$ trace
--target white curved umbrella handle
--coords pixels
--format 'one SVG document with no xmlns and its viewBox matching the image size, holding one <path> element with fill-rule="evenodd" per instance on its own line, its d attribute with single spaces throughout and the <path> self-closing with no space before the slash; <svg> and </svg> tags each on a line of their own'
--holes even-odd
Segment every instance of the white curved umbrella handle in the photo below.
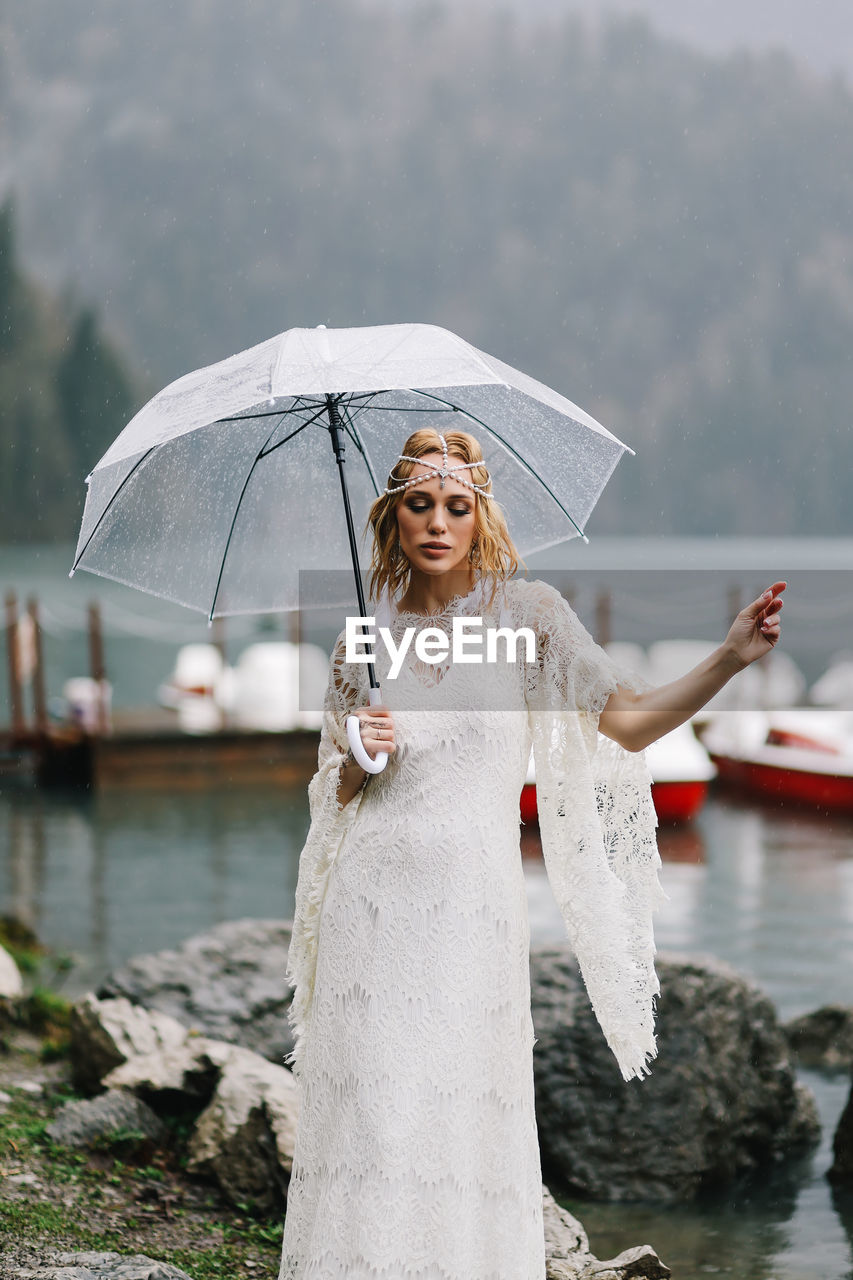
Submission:
<svg viewBox="0 0 853 1280">
<path fill-rule="evenodd" d="M 360 718 L 355 715 L 349 715 L 346 720 L 346 728 L 349 745 L 356 760 L 365 771 L 370 774 L 379 774 L 385 769 L 388 759 L 388 753 L 379 751 L 374 760 L 369 756 L 362 743 L 360 733 Z M 381 689 L 370 687 L 369 692 L 369 705 L 375 705 L 381 701 Z"/>
</svg>

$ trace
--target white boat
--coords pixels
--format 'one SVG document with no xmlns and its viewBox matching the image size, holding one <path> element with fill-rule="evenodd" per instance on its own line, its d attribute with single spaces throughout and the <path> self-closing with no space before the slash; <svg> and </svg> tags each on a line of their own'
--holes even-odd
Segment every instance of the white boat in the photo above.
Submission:
<svg viewBox="0 0 853 1280">
<path fill-rule="evenodd" d="M 853 710 L 853 652 L 843 651 L 833 655 L 826 671 L 809 689 L 809 701 L 814 705 L 839 709 Z"/>
<path fill-rule="evenodd" d="M 221 651 L 213 644 L 192 644 L 183 646 L 178 652 L 174 672 L 158 689 L 158 702 L 177 711 L 180 725 L 186 732 L 207 733 L 223 728 L 226 718 L 232 726 L 243 729 L 280 732 L 298 728 L 318 729 L 321 725 L 323 701 L 328 675 L 329 658 L 318 645 L 281 642 L 257 642 L 244 649 L 233 667 L 223 663 Z"/>
</svg>

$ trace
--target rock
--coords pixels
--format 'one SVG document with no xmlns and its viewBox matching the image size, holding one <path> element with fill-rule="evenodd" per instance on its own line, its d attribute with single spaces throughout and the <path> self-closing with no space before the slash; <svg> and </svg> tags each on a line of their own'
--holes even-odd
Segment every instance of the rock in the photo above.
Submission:
<svg viewBox="0 0 853 1280">
<path fill-rule="evenodd" d="M 543 1183 L 543 1214 L 546 1261 L 546 1280 L 582 1280 L 593 1260 L 589 1250 L 588 1238 L 580 1222 L 570 1213 L 555 1201 L 549 1189 Z"/>
<path fill-rule="evenodd" d="M 41 1095 L 44 1091 L 44 1082 L 40 1080 L 24 1078 L 7 1080 L 9 1087 L 34 1096 Z"/>
<path fill-rule="evenodd" d="M 650 1246 L 644 1245 L 623 1251 L 614 1259 L 607 1261 L 594 1261 L 584 1273 L 583 1280 L 665 1280 L 673 1274 L 660 1260 Z"/>
<path fill-rule="evenodd" d="M 835 1184 L 844 1184 L 853 1187 L 853 1085 L 851 1085 L 851 1091 L 837 1127 L 833 1143 L 834 1161 L 826 1176 Z"/>
<path fill-rule="evenodd" d="M 246 919 L 227 922 L 187 940 L 181 947 L 135 958 L 108 976 L 97 992 L 104 998 L 124 996 L 134 1004 L 162 1012 L 212 1038 L 242 1045 L 279 1064 L 294 1046 L 286 1012 L 293 994 L 285 975 L 290 938 L 290 922 Z"/>
<path fill-rule="evenodd" d="M 169 1263 L 156 1261 L 143 1255 L 121 1255 L 117 1253 L 84 1252 L 72 1253 L 52 1253 L 49 1261 L 46 1256 L 43 1262 L 19 1266 L 6 1264 L 2 1273 L 4 1280 L 193 1280 L 188 1274 Z"/>
<path fill-rule="evenodd" d="M 617 1258 L 607 1261 L 600 1261 L 590 1254 L 587 1236 L 580 1222 L 570 1213 L 556 1202 L 547 1186 L 543 1185 L 543 1215 L 546 1251 L 546 1280 L 613 1280 L 664 1280 L 672 1274 L 649 1246 L 640 1246 L 621 1253 Z"/>
<path fill-rule="evenodd" d="M 657 957 L 662 991 L 658 1004 L 658 1055 L 649 1078 L 624 1083 L 593 1015 L 577 967 L 566 946 L 537 949 L 531 955 L 532 1010 L 537 1037 L 533 1060 L 542 1161 L 577 1193 L 604 1200 L 655 1200 L 672 1203 L 693 1198 L 702 1189 L 727 1182 L 808 1149 L 820 1138 L 813 1095 L 797 1083 L 788 1058 L 787 1044 L 770 1001 L 755 986 L 721 963 L 677 957 Z"/>
<path fill-rule="evenodd" d="M 830 1072 L 853 1072 L 853 1007 L 840 1005 L 828 1005 L 786 1023 L 783 1028 L 794 1058 L 800 1065 Z"/>
<path fill-rule="evenodd" d="M 192 1172 L 213 1176 L 232 1203 L 251 1201 L 260 1212 L 277 1212 L 284 1206 L 292 1165 L 299 1109 L 298 1086 L 287 1068 L 272 1064 L 250 1051 L 233 1046 L 221 1066 L 221 1075 L 211 1102 L 198 1119 L 190 1140 L 188 1169 Z"/>
<path fill-rule="evenodd" d="M 108 1089 L 126 1089 L 143 1098 L 159 1112 L 171 1113 L 192 1110 L 198 1111 L 209 1102 L 216 1088 L 227 1053 L 233 1046 L 187 1032 L 181 1044 L 129 1059 L 108 1073 L 102 1081 Z"/>
<path fill-rule="evenodd" d="M 168 1136 L 168 1130 L 156 1114 L 138 1098 L 124 1091 L 111 1090 L 91 1100 L 66 1102 L 46 1129 L 48 1137 L 57 1144 L 70 1147 L 90 1146 L 96 1139 L 113 1135 L 122 1130 L 138 1131 L 158 1144 L 164 1143 Z"/>
<path fill-rule="evenodd" d="M 253 1201 L 259 1212 L 279 1212 L 284 1205 L 292 1164 L 298 1116 L 298 1087 L 290 1072 L 241 1047 L 189 1033 L 181 1045 L 131 1059 L 112 1070 L 103 1080 L 107 1088 L 128 1090 L 145 1099 L 156 1111 L 184 1110 L 208 1103 L 198 1117 L 189 1141 L 189 1171 L 213 1178 L 233 1204 Z"/>
<path fill-rule="evenodd" d="M 21 975 L 16 963 L 10 954 L 0 945 L 0 998 L 14 999 L 23 994 L 23 984 Z"/>
<path fill-rule="evenodd" d="M 86 1094 L 96 1092 L 104 1076 L 112 1069 L 132 1058 L 179 1046 L 187 1039 L 187 1028 L 175 1019 L 158 1011 L 137 1007 L 125 998 L 101 1000 L 89 993 L 72 1007 L 70 1022 L 70 1053 L 75 1087 Z"/>
</svg>

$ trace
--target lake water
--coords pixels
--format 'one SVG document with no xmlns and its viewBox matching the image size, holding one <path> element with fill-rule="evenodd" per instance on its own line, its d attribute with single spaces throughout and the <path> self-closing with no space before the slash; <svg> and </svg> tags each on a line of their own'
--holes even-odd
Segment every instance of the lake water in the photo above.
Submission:
<svg viewBox="0 0 853 1280">
<path fill-rule="evenodd" d="M 298 856 L 308 824 L 305 791 L 222 790 L 205 794 L 84 794 L 45 792 L 0 780 L 0 908 L 29 922 L 43 941 L 73 960 L 64 985 L 71 996 L 96 985 L 106 972 L 133 954 L 171 946 L 221 920 L 291 916 Z M 659 833 L 668 901 L 657 921 L 660 948 L 719 957 L 760 982 L 784 1019 L 831 1002 L 853 1003 L 853 823 L 753 808 L 714 797 L 692 827 Z M 537 559 L 540 565 L 572 572 L 577 610 L 592 628 L 596 595 L 602 585 L 612 591 L 612 634 L 619 639 L 722 637 L 735 594 L 744 602 L 775 577 L 789 580 L 782 641 L 813 680 L 833 653 L 852 646 L 853 594 L 848 588 L 853 540 L 598 540 Z M 802 1073 L 816 1094 L 825 1129 L 821 1149 L 805 1165 L 786 1169 L 760 1187 L 710 1203 L 661 1211 L 653 1206 L 574 1205 L 600 1258 L 644 1240 L 653 1244 L 678 1280 L 701 1280 L 716 1273 L 744 1280 L 852 1280 L 853 1203 L 834 1200 L 823 1175 L 831 1162 L 831 1139 L 850 1081 Z M 56 698 L 66 677 L 87 672 L 84 604 L 97 597 L 104 612 L 107 666 L 117 707 L 146 705 L 171 670 L 178 644 L 211 638 L 202 617 L 85 574 L 66 578 L 74 548 L 0 548 L 0 586 L 40 597 L 44 621 L 49 694 Z M 563 938 L 563 927 L 540 861 L 524 860 L 533 945 Z M 282 619 L 228 619 L 229 659 L 250 641 L 287 633 Z M 326 621 L 308 637 L 326 644 L 342 624 Z M 6 719 L 5 686 L 0 697 L 0 724 Z"/>
</svg>

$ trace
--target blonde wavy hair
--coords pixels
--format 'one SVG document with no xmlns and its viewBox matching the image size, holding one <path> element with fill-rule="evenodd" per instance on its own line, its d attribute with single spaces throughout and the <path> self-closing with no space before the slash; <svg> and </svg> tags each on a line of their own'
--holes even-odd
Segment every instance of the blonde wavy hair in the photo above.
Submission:
<svg viewBox="0 0 853 1280">
<path fill-rule="evenodd" d="M 365 527 L 371 526 L 374 534 L 369 591 L 373 600 L 386 586 L 392 596 L 405 593 L 410 583 L 411 566 L 399 543 L 396 509 L 405 490 L 381 495 L 372 504 Z M 474 492 L 475 533 L 472 548 L 474 555 L 469 560 L 472 570 L 491 584 L 488 597 L 490 603 L 499 584 L 513 576 L 522 562 L 510 536 L 503 511 L 494 498 L 485 499 Z M 449 457 L 463 462 L 482 464 L 466 470 L 465 475 L 491 493 L 491 483 L 479 441 L 472 435 L 463 431 L 443 431 Z M 416 459 L 442 450 L 437 428 L 425 427 L 415 431 L 406 441 L 400 453 Z M 386 485 L 392 487 L 409 478 L 417 466 L 416 462 L 402 460 L 395 463 L 393 477 L 389 475 Z"/>
</svg>

